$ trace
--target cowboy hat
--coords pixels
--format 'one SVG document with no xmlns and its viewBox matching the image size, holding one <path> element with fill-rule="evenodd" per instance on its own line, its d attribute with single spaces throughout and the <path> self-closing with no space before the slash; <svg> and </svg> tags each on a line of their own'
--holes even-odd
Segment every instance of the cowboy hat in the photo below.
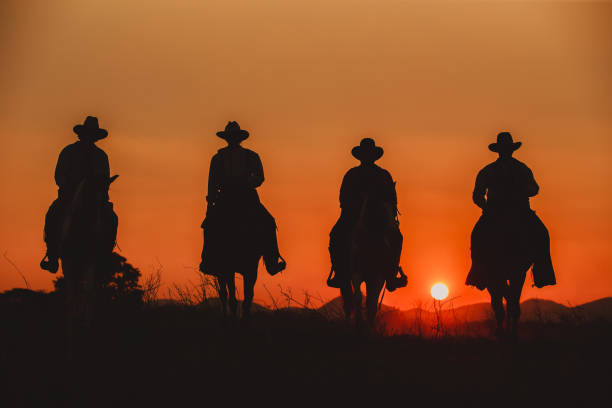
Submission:
<svg viewBox="0 0 612 408">
<path fill-rule="evenodd" d="M 521 147 L 522 142 L 514 142 L 512 135 L 508 132 L 502 132 L 497 135 L 497 142 L 489 144 L 488 148 L 494 152 L 506 151 L 511 150 L 509 151 L 514 151 Z"/>
<path fill-rule="evenodd" d="M 249 132 L 245 130 L 240 129 L 239 124 L 235 121 L 229 121 L 226 126 L 224 130 L 216 133 L 217 136 L 223 139 L 227 140 L 232 137 L 236 137 L 240 142 L 248 138 L 249 136 Z"/>
<path fill-rule="evenodd" d="M 78 124 L 74 126 L 73 130 L 79 137 L 79 138 L 83 135 L 88 135 L 92 136 L 95 141 L 102 139 L 108 136 L 108 130 L 100 128 L 99 129 L 98 118 L 93 116 L 87 116 L 83 124 Z"/>
<path fill-rule="evenodd" d="M 351 154 L 356 158 L 361 161 L 370 161 L 372 162 L 378 160 L 383 155 L 384 151 L 381 147 L 375 145 L 374 139 L 369 138 L 365 138 L 361 140 L 360 145 L 356 146 L 352 149 Z"/>
</svg>

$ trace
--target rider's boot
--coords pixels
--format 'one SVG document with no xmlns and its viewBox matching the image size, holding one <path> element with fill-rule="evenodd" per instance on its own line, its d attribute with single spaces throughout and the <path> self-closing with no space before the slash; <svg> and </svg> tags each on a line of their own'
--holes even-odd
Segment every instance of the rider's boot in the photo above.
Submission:
<svg viewBox="0 0 612 408">
<path fill-rule="evenodd" d="M 40 265 L 41 269 L 46 270 L 54 274 L 58 271 L 59 265 L 59 250 L 57 247 L 56 243 L 52 241 L 53 238 L 49 235 L 46 236 L 47 251 L 44 258 L 41 260 Z"/>
<path fill-rule="evenodd" d="M 332 267 L 332 268 L 328 277 L 327 282 L 327 286 L 338 289 L 342 288 L 344 281 L 339 275 L 337 271 Z"/>
<path fill-rule="evenodd" d="M 282 271 L 286 268 L 286 262 L 281 255 L 277 253 L 278 254 L 272 256 L 268 255 L 263 257 L 266 269 L 270 275 L 274 275 Z"/>
<path fill-rule="evenodd" d="M 41 261 L 40 264 L 41 269 L 46 270 L 52 273 L 56 273 L 59 267 L 60 241 L 60 222 L 64 200 L 57 199 L 50 206 L 45 217 L 44 234 L 44 238 L 47 248 L 45 256 Z"/>
<path fill-rule="evenodd" d="M 398 288 L 401 288 L 407 286 L 407 277 L 400 266 L 398 266 L 395 272 L 392 276 L 387 279 L 386 283 L 387 291 L 392 292 Z M 398 275 L 399 272 L 399 277 Z"/>
</svg>

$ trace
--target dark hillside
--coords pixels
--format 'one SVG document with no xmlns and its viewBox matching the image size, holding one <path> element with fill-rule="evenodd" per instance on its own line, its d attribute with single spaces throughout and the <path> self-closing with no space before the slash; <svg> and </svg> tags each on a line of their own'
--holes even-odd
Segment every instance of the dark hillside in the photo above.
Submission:
<svg viewBox="0 0 612 408">
<path fill-rule="evenodd" d="M 605 397 L 612 379 L 609 345 L 612 340 L 612 326 L 606 322 L 571 324 L 525 323 L 519 344 L 501 343 L 485 337 L 465 338 L 446 335 L 438 340 L 406 335 L 387 337 L 376 334 L 361 334 L 340 322 L 328 319 L 316 311 L 281 310 L 255 313 L 249 327 L 222 320 L 216 308 L 185 306 L 178 304 L 107 312 L 91 330 L 80 332 L 70 360 L 60 304 L 43 294 L 31 294 L 30 300 L 6 303 L 7 296 L 0 296 L 0 316 L 4 330 L 0 341 L 2 398 L 7 407 L 61 406 L 88 407 L 131 406 L 204 406 L 220 398 L 233 404 L 250 397 L 253 404 L 284 405 L 314 400 L 325 407 L 334 397 L 361 402 L 369 393 L 379 400 L 403 398 L 410 405 L 491 406 L 545 402 L 545 406 L 586 406 Z"/>
</svg>

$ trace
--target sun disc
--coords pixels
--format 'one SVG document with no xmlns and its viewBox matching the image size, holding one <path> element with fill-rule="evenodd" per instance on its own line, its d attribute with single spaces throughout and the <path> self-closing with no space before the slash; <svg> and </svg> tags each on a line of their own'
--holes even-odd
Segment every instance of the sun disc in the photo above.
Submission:
<svg viewBox="0 0 612 408">
<path fill-rule="evenodd" d="M 431 290 L 431 294 L 433 298 L 437 300 L 441 300 L 445 299 L 448 295 L 449 294 L 449 290 L 447 286 L 445 284 L 441 283 L 437 283 L 432 286 Z"/>
</svg>

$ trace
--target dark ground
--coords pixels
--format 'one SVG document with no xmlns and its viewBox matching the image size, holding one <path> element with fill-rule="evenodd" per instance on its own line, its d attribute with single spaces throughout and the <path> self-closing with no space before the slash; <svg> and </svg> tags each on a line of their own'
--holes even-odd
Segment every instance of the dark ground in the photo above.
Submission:
<svg viewBox="0 0 612 408">
<path fill-rule="evenodd" d="M 612 393 L 612 324 L 604 322 L 572 324 L 524 324 L 519 344 L 502 343 L 486 338 L 446 338 L 434 340 L 408 336 L 359 335 L 342 323 L 329 321 L 317 313 L 282 311 L 255 314 L 249 327 L 223 323 L 217 310 L 172 305 L 108 312 L 93 329 L 81 334 L 72 359 L 68 359 L 64 321 L 53 298 L 41 297 L 25 303 L 0 303 L 0 316 L 2 324 L 0 367 L 1 407 L 56 406 L 207 406 L 220 399 L 231 406 L 248 399 L 271 406 L 290 406 L 309 402 L 328 407 L 335 401 L 357 401 L 361 407 L 371 396 L 380 404 L 393 399 L 396 406 L 574 406 L 578 407 L 609 406 Z"/>
</svg>

